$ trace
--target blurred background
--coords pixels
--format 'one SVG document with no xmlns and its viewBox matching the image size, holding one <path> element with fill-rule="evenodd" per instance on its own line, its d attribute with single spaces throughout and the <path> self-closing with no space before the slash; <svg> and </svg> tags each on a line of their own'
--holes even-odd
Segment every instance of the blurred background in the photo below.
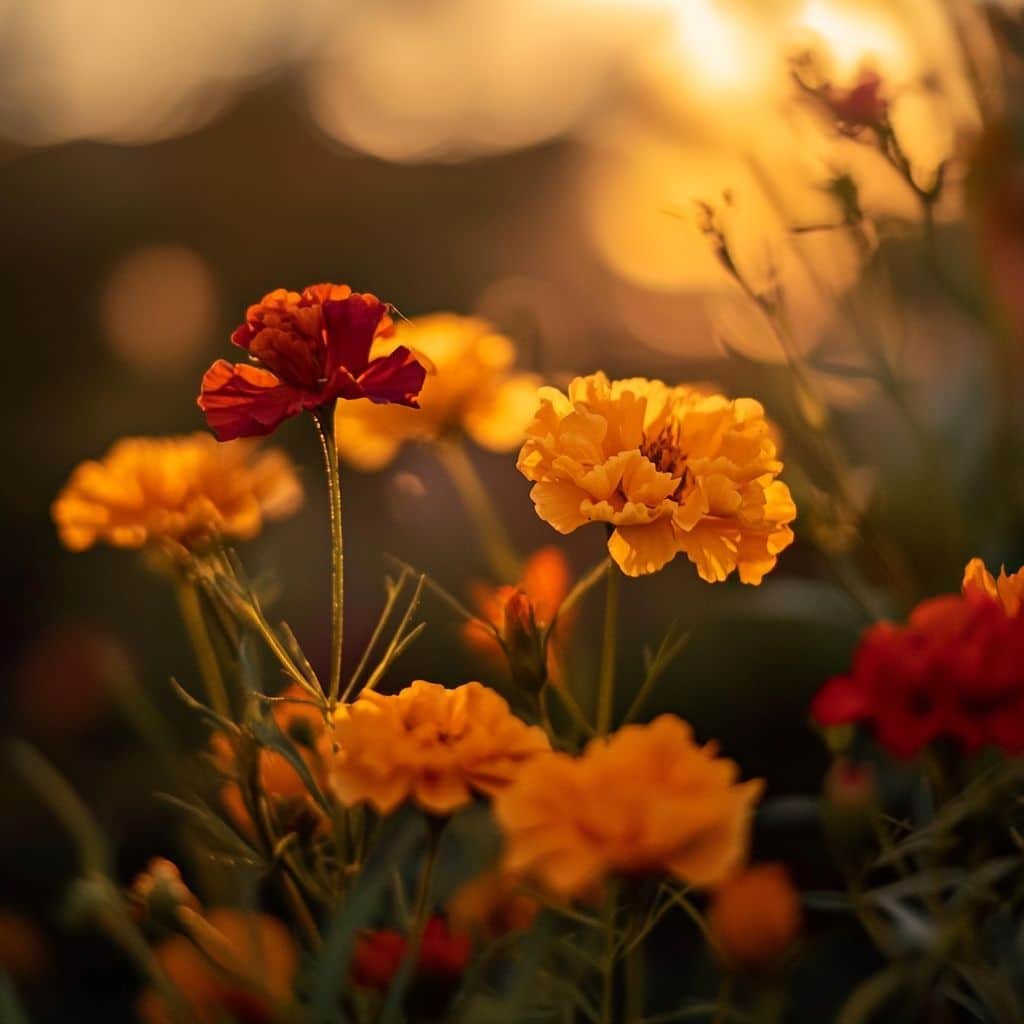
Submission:
<svg viewBox="0 0 1024 1024">
<path fill-rule="evenodd" d="M 674 618 L 693 623 L 692 643 L 648 704 L 682 713 L 780 797 L 817 792 L 827 756 L 806 722 L 807 700 L 828 676 L 844 669 L 859 632 L 872 615 L 901 614 L 919 597 L 955 588 L 971 554 L 1016 567 L 1024 557 L 1013 419 L 1018 401 L 1024 194 L 1012 90 L 1022 30 L 1017 5 L 951 0 L 261 0 L 0 0 L 0 226 L 8 400 L 0 410 L 9 454 L 4 513 L 2 732 L 29 738 L 69 776 L 108 830 L 126 879 L 152 854 L 174 852 L 177 821 L 151 794 L 168 787 L 173 753 L 202 739 L 166 682 L 195 675 L 171 593 L 129 554 L 101 549 L 76 557 L 59 548 L 47 508 L 73 466 L 123 436 L 202 430 L 195 399 L 202 370 L 229 350 L 228 334 L 264 291 L 332 279 L 379 294 L 408 316 L 442 310 L 484 315 L 519 344 L 519 365 L 559 384 L 578 371 L 704 381 L 761 399 L 783 430 L 786 474 L 799 506 L 798 541 L 763 588 L 701 585 L 686 563 L 629 586 L 626 679 Z M 73 869 L 73 851 L 52 819 L 5 769 L 1 774 L 0 955 L 41 1021 L 87 1005 L 97 1019 L 127 1019 L 133 976 L 95 937 L 62 929 L 63 883 Z M 411 449 L 382 474 L 344 473 L 349 551 L 349 634 L 364 638 L 383 599 L 384 552 L 394 552 L 459 594 L 486 571 L 452 487 L 427 452 Z M 329 628 L 326 501 L 312 430 L 296 419 L 275 435 L 304 468 L 305 510 L 246 549 L 248 563 L 280 583 L 276 604 L 319 665 L 326 658 Z M 450 612 L 429 601 L 422 612 L 432 626 L 390 680 L 397 687 L 414 675 L 455 684 L 489 671 L 460 648 Z M 473 455 L 524 553 L 556 538 L 535 516 L 513 456 Z M 876 75 L 905 164 L 887 158 L 838 102 Z M 602 556 L 599 532 L 582 531 L 564 542 L 578 572 Z M 156 737 L 140 692 L 167 724 Z M 785 309 L 785 332 L 765 313 Z"/>
</svg>

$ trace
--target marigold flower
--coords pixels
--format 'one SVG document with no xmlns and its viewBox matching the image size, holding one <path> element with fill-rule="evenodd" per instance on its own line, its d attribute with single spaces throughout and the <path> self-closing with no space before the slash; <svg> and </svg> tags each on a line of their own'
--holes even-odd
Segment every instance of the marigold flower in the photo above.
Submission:
<svg viewBox="0 0 1024 1024">
<path fill-rule="evenodd" d="M 501 695 L 475 681 L 453 688 L 418 680 L 393 697 L 371 692 L 360 696 L 335 723 L 335 736 L 339 749 L 330 778 L 335 794 L 346 806 L 368 801 L 379 813 L 389 813 L 409 798 L 433 814 L 448 814 L 469 803 L 475 793 L 492 795 L 507 785 L 525 762 L 550 748 L 544 731 L 517 718 Z"/>
<path fill-rule="evenodd" d="M 168 542 L 193 549 L 219 537 L 244 541 L 258 535 L 265 520 L 289 516 L 301 504 L 302 490 L 289 457 L 279 450 L 258 451 L 250 441 L 222 446 L 205 433 L 184 436 L 126 438 L 115 443 L 102 460 L 80 463 L 53 504 L 52 513 L 62 543 L 72 551 L 83 551 L 101 541 L 116 547 L 136 548 Z"/>
<path fill-rule="evenodd" d="M 204 918 L 206 927 L 189 937 L 176 935 L 162 942 L 154 951 L 158 963 L 180 994 L 195 1020 L 203 1024 L 218 1024 L 223 1020 L 266 1021 L 277 1019 L 278 1009 L 288 1001 L 299 960 L 295 945 L 286 928 L 276 919 L 260 914 L 248 914 L 229 909 L 216 909 Z M 171 1024 L 180 1017 L 155 989 L 146 989 L 138 1002 L 138 1016 L 146 1024 Z"/>
<path fill-rule="evenodd" d="M 362 987 L 386 991 L 400 967 L 408 947 L 408 939 L 400 933 L 390 929 L 382 929 L 361 934 L 354 949 L 352 970 L 355 983 Z M 434 916 L 425 925 L 420 942 L 416 972 L 418 978 L 428 977 L 436 980 L 455 979 L 463 973 L 471 955 L 471 942 L 467 935 L 451 931 L 442 917 Z"/>
<path fill-rule="evenodd" d="M 863 721 L 870 726 L 880 744 L 897 758 L 909 758 L 940 738 L 952 739 L 966 754 L 990 744 L 1013 756 L 1024 751 L 1024 615 L 1019 614 L 1020 574 L 993 580 L 976 560 L 967 567 L 962 595 L 946 595 L 921 602 L 904 625 L 880 623 L 867 630 L 856 653 L 851 674 L 831 679 L 813 700 L 812 715 L 825 727 Z"/>
<path fill-rule="evenodd" d="M 573 380 L 566 395 L 554 388 L 540 389 L 541 404 L 518 459 L 518 469 L 535 484 L 530 492 L 538 515 L 561 533 L 569 533 L 588 522 L 603 522 L 614 528 L 608 542 L 609 553 L 622 571 L 632 577 L 656 572 L 683 551 L 706 582 L 724 581 L 735 569 L 744 583 L 759 584 L 794 537 L 789 525 L 797 514 L 787 486 L 776 478 L 782 468 L 772 430 L 758 401 L 705 394 L 693 387 L 675 387 L 639 378 L 610 382 L 602 372 Z"/>
<path fill-rule="evenodd" d="M 427 371 L 406 346 L 398 346 L 383 356 L 370 353 L 375 338 L 388 334 L 394 328 L 385 303 L 369 293 L 355 293 L 346 285 L 320 284 L 306 288 L 300 293 L 278 288 L 247 309 L 246 321 L 232 333 L 232 342 L 247 351 L 255 364 L 234 364 L 219 359 L 204 375 L 198 402 L 218 440 L 270 434 L 282 421 L 305 410 L 314 410 L 340 399 L 367 398 L 376 403 L 394 403 L 415 407 Z"/>
<path fill-rule="evenodd" d="M 537 376 L 511 372 L 516 352 L 511 340 L 496 332 L 486 320 L 441 312 L 398 323 L 393 338 L 381 338 L 374 344 L 374 354 L 385 355 L 400 344 L 429 361 L 437 372 L 428 376 L 420 393 L 418 413 L 396 406 L 375 405 L 365 402 L 339 404 L 336 413 L 336 437 L 340 454 L 351 464 L 365 471 L 380 469 L 392 461 L 402 445 L 409 441 L 428 441 L 463 433 L 483 448 L 497 452 L 510 451 L 522 442 L 526 427 L 536 407 Z"/>
<path fill-rule="evenodd" d="M 570 627 L 570 617 L 561 617 L 544 651 L 541 634 L 553 621 L 569 590 L 571 581 L 569 565 L 563 553 L 556 547 L 545 547 L 533 553 L 526 562 L 518 585 L 495 587 L 480 583 L 471 588 L 472 603 L 483 621 L 493 625 L 500 635 L 515 680 L 528 689 L 538 689 L 547 679 L 558 680 L 561 674 L 558 647 Z M 475 620 L 463 625 L 462 634 L 467 646 L 488 657 L 501 657 L 502 648 L 495 636 Z"/>
<path fill-rule="evenodd" d="M 801 931 L 802 915 L 799 897 L 784 867 L 777 864 L 756 865 L 728 880 L 713 893 L 708 915 L 708 924 L 721 956 L 729 966 L 749 971 L 766 970 L 775 965 L 792 946 Z"/>
<path fill-rule="evenodd" d="M 8 909 L 0 908 L 0 974 L 6 974 L 17 983 L 31 983 L 41 974 L 49 958 L 47 943 L 39 927 L 29 919 Z"/>
<path fill-rule="evenodd" d="M 506 839 L 505 870 L 532 878 L 556 895 L 571 897 L 591 894 L 609 873 L 634 874 L 666 872 L 693 886 L 717 885 L 745 860 L 753 808 L 763 788 L 760 781 L 738 783 L 736 763 L 718 756 L 715 745 L 697 746 L 689 725 L 672 715 L 663 715 L 647 725 L 628 725 L 607 738 L 591 740 L 579 758 L 556 752 L 540 757 L 521 768 L 514 783 L 495 798 L 495 812 Z"/>
</svg>

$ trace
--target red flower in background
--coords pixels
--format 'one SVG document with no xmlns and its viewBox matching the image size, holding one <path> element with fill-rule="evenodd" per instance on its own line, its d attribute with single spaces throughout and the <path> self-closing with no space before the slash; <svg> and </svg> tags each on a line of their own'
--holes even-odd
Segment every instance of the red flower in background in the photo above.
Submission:
<svg viewBox="0 0 1024 1024">
<path fill-rule="evenodd" d="M 371 294 L 354 293 L 347 285 L 322 284 L 308 287 L 300 293 L 277 289 L 247 310 L 246 321 L 232 333 L 232 342 L 248 352 L 254 363 L 233 364 L 220 359 L 204 375 L 198 403 L 219 441 L 270 434 L 284 419 L 340 399 L 367 398 L 374 402 L 415 406 L 427 371 L 408 348 L 401 346 L 384 356 L 371 358 L 373 339 L 390 334 L 393 327 L 386 304 Z"/>
<path fill-rule="evenodd" d="M 966 585 L 962 596 L 948 595 L 924 601 L 914 610 L 905 626 L 882 622 L 867 631 L 857 651 L 851 674 L 831 679 L 813 700 L 812 715 L 823 727 L 864 721 L 871 727 L 879 743 L 897 758 L 909 758 L 940 737 L 955 741 L 966 754 L 990 744 L 1012 755 L 1024 753 L 1024 614 L 1009 614 L 1002 603 L 976 586 Z"/>
<path fill-rule="evenodd" d="M 365 933 L 358 940 L 353 955 L 353 979 L 358 986 L 384 991 L 389 987 L 406 954 L 408 939 L 397 931 L 383 929 Z M 451 933 L 443 917 L 435 916 L 426 923 L 420 943 L 416 975 L 441 980 L 457 979 L 464 971 L 471 955 L 471 942 L 467 935 Z"/>
</svg>

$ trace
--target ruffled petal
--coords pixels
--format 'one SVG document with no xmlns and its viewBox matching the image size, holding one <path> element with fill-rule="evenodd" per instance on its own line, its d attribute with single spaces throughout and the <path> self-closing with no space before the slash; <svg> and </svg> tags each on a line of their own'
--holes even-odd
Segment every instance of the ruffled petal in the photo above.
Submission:
<svg viewBox="0 0 1024 1024">
<path fill-rule="evenodd" d="M 426 377 L 426 369 L 407 347 L 400 346 L 391 353 L 371 362 L 365 372 L 358 376 L 356 383 L 364 396 L 377 403 L 390 403 L 418 408 L 418 398 Z"/>
<path fill-rule="evenodd" d="M 663 518 L 646 525 L 620 526 L 612 534 L 608 542 L 609 553 L 622 572 L 632 577 L 650 574 L 658 571 L 676 556 L 679 550 L 679 544 L 670 518 Z"/>
<path fill-rule="evenodd" d="M 387 306 L 371 294 L 354 293 L 343 299 L 325 301 L 322 306 L 323 327 L 327 351 L 325 374 L 330 381 L 339 369 L 344 368 L 357 379 L 367 368 L 370 362 L 370 350 L 375 336 L 387 314 Z"/>
<path fill-rule="evenodd" d="M 205 372 L 197 403 L 204 413 L 210 428 L 221 442 L 248 436 L 263 436 L 270 433 L 284 420 L 298 413 L 303 407 L 303 393 L 283 383 L 274 373 L 245 364 L 232 364 L 224 360 L 218 360 Z"/>
</svg>

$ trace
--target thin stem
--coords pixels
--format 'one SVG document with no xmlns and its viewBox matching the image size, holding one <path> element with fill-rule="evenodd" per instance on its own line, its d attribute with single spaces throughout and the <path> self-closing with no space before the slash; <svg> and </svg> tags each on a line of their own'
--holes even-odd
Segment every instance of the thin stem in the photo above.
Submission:
<svg viewBox="0 0 1024 1024">
<path fill-rule="evenodd" d="M 644 995 L 644 947 L 642 931 L 644 926 L 642 921 L 638 923 L 637 933 L 641 937 L 628 947 L 625 956 L 625 1010 L 624 1019 L 627 1024 L 636 1024 L 643 1019 Z"/>
<path fill-rule="evenodd" d="M 332 595 L 331 607 L 332 615 L 330 668 L 327 694 L 330 705 L 334 707 L 340 691 L 343 649 L 344 599 L 344 554 L 342 524 L 342 502 L 338 456 L 334 435 L 334 407 L 332 403 L 324 409 L 312 413 L 322 451 L 328 484 L 331 535 Z"/>
<path fill-rule="evenodd" d="M 617 642 L 619 596 L 621 572 L 613 566 L 607 573 L 607 580 L 604 623 L 596 721 L 596 731 L 599 736 L 604 736 L 610 731 L 613 711 Z"/>
<path fill-rule="evenodd" d="M 616 961 L 616 918 L 618 906 L 618 886 L 616 882 L 611 882 L 606 899 L 604 926 L 605 932 L 605 952 L 602 964 L 602 977 L 601 1024 L 611 1024 L 614 1018 L 614 981 Z"/>
<path fill-rule="evenodd" d="M 219 662 L 203 613 L 199 589 L 192 579 L 180 575 L 177 584 L 177 597 L 181 615 L 192 645 L 211 707 L 220 716 L 228 720 L 233 720 L 232 708 Z"/>
<path fill-rule="evenodd" d="M 512 584 L 518 580 L 521 572 L 521 563 L 513 548 L 504 525 L 497 513 L 486 488 L 462 445 L 456 442 L 439 445 L 436 449 L 440 460 L 475 524 L 486 557 L 493 571 L 502 583 Z"/>
</svg>

